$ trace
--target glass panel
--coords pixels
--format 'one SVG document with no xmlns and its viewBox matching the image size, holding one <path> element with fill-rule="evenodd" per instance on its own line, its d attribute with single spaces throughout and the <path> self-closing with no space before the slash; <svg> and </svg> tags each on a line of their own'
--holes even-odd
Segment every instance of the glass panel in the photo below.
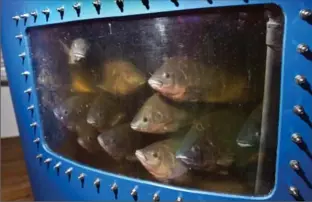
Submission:
<svg viewBox="0 0 312 202">
<path fill-rule="evenodd" d="M 28 29 L 28 34 L 36 85 L 40 106 L 40 112 L 45 142 L 51 150 L 72 160 L 106 171 L 136 178 L 193 189 L 249 195 L 267 194 L 274 186 L 277 116 L 276 112 L 268 116 L 268 109 L 278 109 L 279 92 L 270 94 L 268 89 L 278 88 L 281 57 L 277 49 L 267 57 L 266 36 L 268 13 L 273 13 L 275 17 L 282 18 L 280 10 L 264 5 L 202 10 L 166 14 L 82 21 L 38 27 Z M 270 31 L 271 36 L 278 36 L 274 43 L 282 41 L 281 32 L 283 24 L 282 19 L 279 25 Z M 274 125 L 261 124 L 263 119 Z M 273 65 L 265 60 L 273 57 Z M 268 76 L 275 72 L 275 80 Z M 264 138 L 269 131 L 271 136 Z"/>
</svg>

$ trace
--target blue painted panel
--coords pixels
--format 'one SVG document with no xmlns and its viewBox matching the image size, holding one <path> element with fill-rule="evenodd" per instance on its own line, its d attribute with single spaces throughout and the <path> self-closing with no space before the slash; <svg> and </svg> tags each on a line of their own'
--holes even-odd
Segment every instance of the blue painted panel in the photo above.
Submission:
<svg viewBox="0 0 312 202">
<path fill-rule="evenodd" d="M 109 187 L 115 182 L 119 185 L 119 200 L 133 200 L 130 194 L 131 190 L 137 185 L 139 200 L 151 200 L 154 193 L 159 191 L 161 200 L 175 200 L 181 193 L 184 200 L 291 200 L 295 199 L 288 192 L 289 186 L 296 186 L 305 200 L 312 200 L 312 189 L 289 167 L 289 161 L 295 159 L 299 161 L 302 168 L 306 173 L 307 180 L 312 183 L 312 172 L 309 172 L 312 167 L 312 159 L 291 140 L 291 135 L 296 132 L 301 135 L 308 148 L 312 151 L 312 128 L 293 113 L 293 106 L 298 105 L 303 106 L 306 113 L 312 118 L 312 95 L 294 83 L 294 78 L 297 74 L 304 75 L 312 84 L 312 60 L 303 56 L 296 51 L 298 43 L 304 43 L 312 47 L 312 25 L 299 17 L 299 11 L 304 8 L 312 9 L 312 1 L 308 0 L 293 1 L 283 0 L 251 0 L 247 2 L 242 0 L 214 0 L 211 4 L 203 0 L 180 0 L 178 8 L 169 0 L 158 0 L 150 1 L 150 10 L 146 10 L 140 1 L 126 1 L 123 14 L 113 1 L 103 1 L 101 15 L 96 14 L 94 7 L 90 1 L 82 1 L 82 11 L 79 19 L 71 6 L 76 2 L 72 1 L 26 1 L 19 0 L 11 1 L 1 1 L 1 36 L 4 59 L 18 125 L 20 133 L 27 166 L 34 195 L 37 200 L 104 200 L 113 199 L 113 194 Z M 33 141 L 37 136 L 43 139 L 39 112 L 37 95 L 34 89 L 35 87 L 28 46 L 26 38 L 24 37 L 20 45 L 15 36 L 19 34 L 25 35 L 28 27 L 99 18 L 164 12 L 182 10 L 227 6 L 262 4 L 274 2 L 281 7 L 285 15 L 285 25 L 283 51 L 278 140 L 276 183 L 274 190 L 268 195 L 264 197 L 250 197 L 190 190 L 144 181 L 119 176 L 101 171 L 73 162 L 58 155 L 49 150 L 44 144 L 40 144 L 38 150 Z M 26 25 L 20 19 L 17 27 L 12 16 L 38 11 L 38 17 L 35 23 L 31 15 L 28 19 Z M 77 177 L 81 172 L 86 174 L 85 188 L 81 188 L 81 184 Z M 56 9 L 64 4 L 65 9 L 64 19 L 62 21 Z M 42 161 L 51 158 L 50 167 L 34 157 L 42 153 Z M 51 12 L 47 23 L 41 11 L 48 8 Z M 99 194 L 93 184 L 96 178 L 100 179 L 101 184 Z M 62 162 L 59 177 L 53 167 L 58 162 Z M 72 180 L 68 182 L 68 176 L 64 173 L 68 168 L 72 168 Z M 34 104 L 35 108 L 34 114 L 31 114 L 27 107 Z M 24 52 L 26 53 L 24 64 L 18 55 Z M 31 73 L 27 78 L 21 74 L 27 70 Z M 33 89 L 30 94 L 23 92 L 29 88 Z M 35 122 L 37 123 L 36 127 L 29 126 Z"/>
</svg>

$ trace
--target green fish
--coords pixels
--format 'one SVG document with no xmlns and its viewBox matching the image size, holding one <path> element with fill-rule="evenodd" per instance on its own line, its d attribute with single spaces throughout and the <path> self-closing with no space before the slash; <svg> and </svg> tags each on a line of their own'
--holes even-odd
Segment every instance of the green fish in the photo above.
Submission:
<svg viewBox="0 0 312 202">
<path fill-rule="evenodd" d="M 83 120 L 76 124 L 76 126 L 77 140 L 78 144 L 86 150 L 91 153 L 94 153 L 102 150 L 97 140 L 98 135 L 98 131 L 84 120 Z"/>
</svg>

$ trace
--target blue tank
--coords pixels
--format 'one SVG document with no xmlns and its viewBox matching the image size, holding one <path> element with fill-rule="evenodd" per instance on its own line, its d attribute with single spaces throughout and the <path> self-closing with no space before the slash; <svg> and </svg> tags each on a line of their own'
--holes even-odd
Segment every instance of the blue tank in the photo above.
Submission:
<svg viewBox="0 0 312 202">
<path fill-rule="evenodd" d="M 17 0 L 13 1 L 1 1 L 1 35 L 2 51 L 28 172 L 35 200 L 45 201 L 62 200 L 74 201 L 81 200 L 158 201 L 259 200 L 312 200 L 312 135 L 312 37 L 312 1 L 304 0 L 290 2 L 286 0 L 172 0 L 60 1 L 36 1 Z"/>
</svg>

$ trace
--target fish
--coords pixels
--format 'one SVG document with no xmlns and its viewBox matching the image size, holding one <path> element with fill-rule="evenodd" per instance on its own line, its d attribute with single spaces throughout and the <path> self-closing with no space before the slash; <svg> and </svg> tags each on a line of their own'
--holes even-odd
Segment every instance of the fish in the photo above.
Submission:
<svg viewBox="0 0 312 202">
<path fill-rule="evenodd" d="M 80 63 L 80 62 L 86 58 L 87 51 L 90 49 L 90 45 L 85 39 L 81 38 L 77 38 L 73 40 L 70 47 L 67 46 L 63 41 L 59 40 L 60 43 L 63 49 L 68 56 L 69 58 L 68 60 L 68 64 L 73 65 Z"/>
<path fill-rule="evenodd" d="M 83 71 L 81 67 L 78 67 L 73 70 L 70 71 L 71 79 L 71 87 L 73 92 L 84 93 L 93 93 L 97 92 L 96 84 L 95 84 L 94 80 L 91 75 L 86 72 Z"/>
<path fill-rule="evenodd" d="M 65 125 L 68 130 L 75 132 L 76 125 L 80 119 L 86 119 L 87 113 L 90 107 L 90 105 L 93 99 L 94 99 L 94 94 L 85 93 L 84 94 L 76 95 L 72 96 L 68 98 L 63 102 L 59 105 L 54 108 L 53 112 L 56 118 L 64 125 Z"/>
<path fill-rule="evenodd" d="M 148 98 L 141 108 L 134 117 L 131 123 L 131 128 L 137 131 L 146 133 L 163 134 L 175 132 L 191 124 L 193 120 L 196 115 L 196 108 L 181 107 L 178 105 L 174 105 L 174 103 L 168 102 L 159 94 L 155 93 L 155 94 Z"/>
<path fill-rule="evenodd" d="M 98 95 L 92 102 L 89 110 L 87 116 L 86 121 L 101 132 L 104 130 L 115 126 L 115 125 L 123 123 L 128 120 L 130 121 L 127 115 L 127 113 L 125 109 L 125 104 L 122 100 L 117 98 L 110 94 L 106 93 L 103 92 Z"/>
<path fill-rule="evenodd" d="M 189 131 L 185 136 L 180 148 L 176 154 L 176 158 L 180 159 L 188 168 L 196 170 L 203 170 L 211 172 L 217 171 L 220 174 L 227 174 L 227 170 L 236 163 L 238 154 L 239 154 L 235 140 L 239 131 L 245 120 L 247 115 L 240 110 L 232 109 L 221 109 L 223 110 L 214 111 L 199 118 L 193 125 Z M 241 160 L 245 160 L 242 156 Z"/>
<path fill-rule="evenodd" d="M 252 111 L 244 124 L 241 129 L 237 137 L 236 141 L 238 146 L 243 147 L 255 147 L 259 146 L 261 134 L 262 111 L 262 103 L 261 103 Z"/>
<path fill-rule="evenodd" d="M 143 146 L 144 145 L 142 141 L 142 134 L 131 129 L 130 124 L 131 123 L 127 123 L 119 125 L 105 131 L 98 136 L 97 139 L 102 148 L 114 159 L 118 161 L 123 160 L 133 161 L 137 161 L 137 159 L 135 155 L 134 154 L 137 148 L 139 148 Z"/>
<path fill-rule="evenodd" d="M 177 180 L 184 177 L 188 173 L 188 169 L 180 160 L 175 157 L 176 150 L 179 146 L 179 140 L 177 139 L 169 138 L 164 140 L 153 143 L 143 148 L 135 150 L 135 155 L 146 170 L 151 174 L 159 181 L 167 183 L 173 180 Z"/>
<path fill-rule="evenodd" d="M 103 76 L 103 78 L 101 83 L 96 86 L 106 91 L 115 95 L 122 96 L 124 96 L 132 93 L 139 89 L 146 84 L 147 80 L 145 76 L 139 69 L 135 67 L 135 65 L 128 61 L 120 60 L 112 60 L 104 63 Z"/>
<path fill-rule="evenodd" d="M 86 150 L 91 153 L 94 153 L 102 150 L 97 140 L 97 138 L 99 134 L 97 130 L 89 124 L 83 119 L 77 123 L 75 129 L 77 136 L 77 141 L 80 146 Z"/>
<path fill-rule="evenodd" d="M 235 102 L 239 103 L 248 102 L 255 97 L 250 94 L 253 93 L 248 85 L 248 78 L 239 68 L 236 72 L 234 71 L 230 72 L 228 68 L 212 64 L 206 65 L 194 59 L 194 60 L 187 57 L 176 56 L 167 58 L 161 67 L 156 70 L 148 80 L 148 83 L 151 88 L 165 96 L 177 102 L 193 102 L 216 103 L 224 103 Z"/>
</svg>

